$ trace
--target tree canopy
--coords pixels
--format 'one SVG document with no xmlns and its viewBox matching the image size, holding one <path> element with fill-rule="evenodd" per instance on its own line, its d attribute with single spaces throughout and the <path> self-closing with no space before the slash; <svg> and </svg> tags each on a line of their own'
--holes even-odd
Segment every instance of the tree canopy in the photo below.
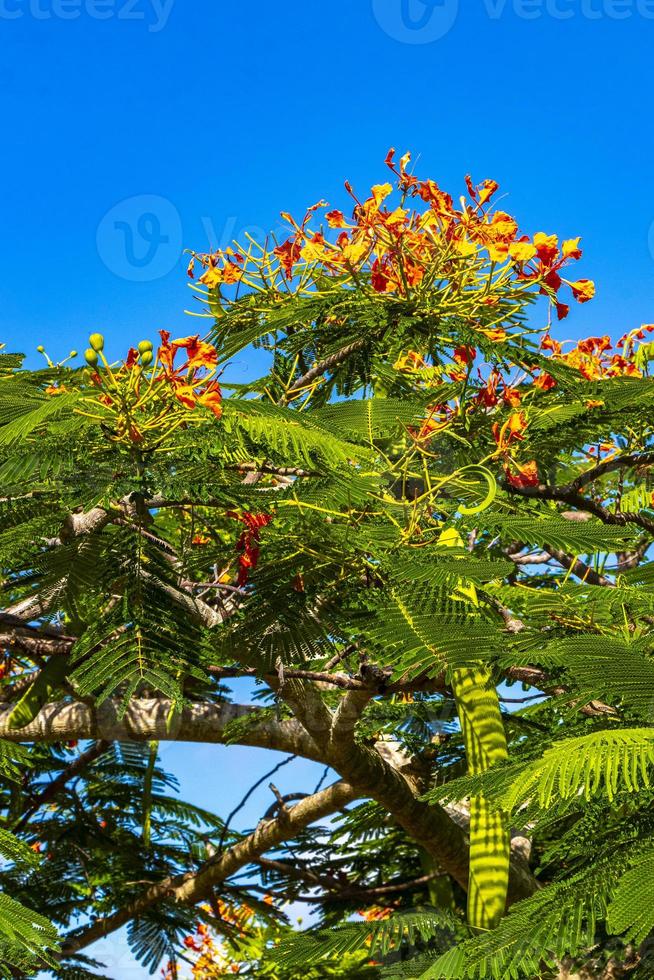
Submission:
<svg viewBox="0 0 654 980">
<path fill-rule="evenodd" d="M 104 976 L 87 947 L 126 925 L 135 956 L 170 980 L 193 976 L 503 978 L 652 976 L 654 832 L 651 807 L 654 589 L 654 507 L 650 325 L 613 340 L 605 335 L 564 344 L 558 325 L 595 287 L 571 272 L 582 256 L 579 238 L 524 233 L 514 218 L 494 205 L 498 184 L 470 181 L 459 203 L 390 152 L 391 180 L 354 199 L 351 216 L 320 201 L 299 221 L 286 214 L 290 236 L 191 256 L 189 275 L 202 327 L 188 337 L 139 341 L 118 361 L 109 356 L 111 339 L 92 333 L 81 368 L 74 357 L 33 370 L 15 353 L 0 353 L 0 553 L 2 566 L 0 752 L 0 958 L 6 976 L 31 976 L 43 969 L 64 980 Z M 180 800 L 160 758 L 159 744 L 170 740 L 252 746 L 313 760 L 325 769 L 319 784 L 285 797 L 271 785 L 271 806 L 253 829 Z M 266 372 L 244 384 L 229 381 L 230 361 L 255 347 Z M 292 903 L 304 903 L 314 924 L 303 932 L 289 918 Z M 232 682 L 246 677 L 253 697 L 237 703 Z"/>
</svg>

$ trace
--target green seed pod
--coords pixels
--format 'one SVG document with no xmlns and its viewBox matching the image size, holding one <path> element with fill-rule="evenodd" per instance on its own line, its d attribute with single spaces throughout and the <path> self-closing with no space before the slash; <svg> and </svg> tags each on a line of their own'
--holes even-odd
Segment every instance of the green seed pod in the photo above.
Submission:
<svg viewBox="0 0 654 980">
<path fill-rule="evenodd" d="M 104 346 L 104 338 L 102 334 L 98 333 L 90 334 L 89 340 L 90 346 L 94 351 L 99 352 L 103 350 Z"/>
<path fill-rule="evenodd" d="M 91 367 L 95 368 L 98 363 L 98 356 L 97 352 L 93 349 L 89 348 L 90 349 L 85 350 L 84 356 L 87 364 Z"/>
<path fill-rule="evenodd" d="M 147 340 L 144 340 L 138 343 L 138 351 L 142 354 L 153 350 L 153 345 L 151 341 Z"/>
<path fill-rule="evenodd" d="M 141 353 L 140 362 L 143 367 L 148 367 L 152 363 L 154 359 L 153 354 L 151 350 L 146 350 Z"/>
</svg>

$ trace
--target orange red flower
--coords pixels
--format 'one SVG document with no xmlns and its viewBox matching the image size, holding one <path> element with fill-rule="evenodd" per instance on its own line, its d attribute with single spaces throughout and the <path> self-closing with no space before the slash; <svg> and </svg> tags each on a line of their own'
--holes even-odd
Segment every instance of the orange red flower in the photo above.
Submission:
<svg viewBox="0 0 654 980">
<path fill-rule="evenodd" d="M 193 276 L 196 261 L 204 267 L 199 282 L 211 289 L 237 284 L 288 295 L 289 291 L 319 289 L 329 276 L 385 296 L 408 298 L 433 289 L 435 283 L 456 280 L 459 275 L 471 270 L 477 282 L 480 306 L 495 300 L 485 287 L 495 265 L 505 266 L 509 277 L 531 282 L 556 304 L 559 317 L 567 315 L 567 304 L 560 302 L 557 295 L 564 282 L 560 274 L 563 266 L 582 257 L 578 238 L 566 239 L 560 247 L 557 235 L 538 232 L 532 240 L 520 231 L 516 219 L 505 211 L 493 209 L 492 203 L 500 185 L 490 178 L 477 185 L 466 175 L 467 198 L 462 198 L 460 205 L 432 179 L 421 179 L 409 172 L 410 154 L 406 152 L 396 164 L 394 150 L 390 149 L 385 163 L 395 176 L 395 189 L 389 181 L 373 185 L 367 198 L 360 199 L 347 180 L 344 185 L 354 204 L 351 217 L 322 201 L 308 208 L 301 223 L 282 211 L 291 234 L 272 248 L 255 245 L 242 252 L 229 249 L 193 256 L 188 271 Z M 573 296 L 585 303 L 593 291 L 588 279 L 573 283 Z M 319 228 L 312 227 L 322 209 L 324 222 Z"/>
<path fill-rule="evenodd" d="M 393 908 L 374 906 L 367 909 L 358 910 L 358 913 L 365 921 L 370 922 L 385 921 L 389 919 L 394 911 Z"/>
<path fill-rule="evenodd" d="M 214 346 L 195 335 L 172 340 L 168 331 L 162 329 L 160 345 L 155 359 L 151 342 L 142 341 L 137 348 L 131 346 L 123 363 L 110 365 L 101 352 L 102 365 L 95 359 L 94 369 L 88 376 L 91 388 L 75 411 L 102 424 L 105 434 L 111 441 L 128 446 L 138 444 L 143 449 L 157 447 L 180 426 L 187 425 L 187 413 L 199 406 L 207 409 L 218 419 L 222 413 L 222 393 L 216 377 L 218 354 Z M 180 363 L 176 363 L 181 351 L 183 355 Z"/>
<path fill-rule="evenodd" d="M 463 345 L 455 348 L 452 357 L 456 365 L 448 372 L 448 376 L 455 381 L 463 381 L 467 377 L 468 369 L 474 361 L 477 355 L 477 351 L 472 347 L 468 345 Z"/>
<path fill-rule="evenodd" d="M 422 355 L 414 351 L 410 350 L 406 354 L 402 354 L 396 361 L 393 366 L 395 370 L 406 372 L 413 372 L 418 371 L 428 366 Z"/>
<path fill-rule="evenodd" d="M 514 461 L 505 465 L 504 471 L 508 482 L 512 487 L 523 488 L 537 486 L 539 482 L 538 468 L 535 459 L 522 465 Z"/>
<path fill-rule="evenodd" d="M 524 439 L 524 435 L 528 425 L 527 419 L 524 412 L 515 412 L 502 424 L 495 422 L 492 427 L 492 433 L 499 451 L 503 452 L 515 443 Z"/>
<path fill-rule="evenodd" d="M 218 382 L 210 376 L 215 371 L 218 361 L 218 354 L 214 346 L 205 342 L 196 335 L 170 341 L 169 331 L 160 330 L 161 344 L 158 351 L 158 360 L 162 366 L 164 378 L 169 382 L 175 397 L 185 408 L 192 410 L 198 405 L 209 409 L 217 419 L 222 416 L 222 393 Z M 186 359 L 181 365 L 175 366 L 176 355 L 181 350 L 185 351 Z"/>
<path fill-rule="evenodd" d="M 250 573 L 256 569 L 258 563 L 260 552 L 259 542 L 261 529 L 266 526 L 273 520 L 273 515 L 266 513 L 255 514 L 248 512 L 238 513 L 230 510 L 226 515 L 244 524 L 245 528 L 237 541 L 236 548 L 240 553 L 239 558 L 239 570 L 237 581 L 239 587 L 246 585 L 249 579 Z"/>
<path fill-rule="evenodd" d="M 547 372 L 543 371 L 538 374 L 534 381 L 534 386 L 545 391 L 551 390 L 552 388 L 556 387 L 556 380 Z"/>
<path fill-rule="evenodd" d="M 581 279 L 569 284 L 573 293 L 574 298 L 581 303 L 587 302 L 593 298 L 595 294 L 595 285 L 591 280 L 585 279 Z"/>
</svg>

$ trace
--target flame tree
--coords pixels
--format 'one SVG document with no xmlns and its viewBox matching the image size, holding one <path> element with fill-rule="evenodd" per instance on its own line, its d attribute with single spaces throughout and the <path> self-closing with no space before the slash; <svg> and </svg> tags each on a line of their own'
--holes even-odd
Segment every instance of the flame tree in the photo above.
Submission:
<svg viewBox="0 0 654 980">
<path fill-rule="evenodd" d="M 192 254 L 188 272 L 205 328 L 185 337 L 141 341 L 116 361 L 101 333 L 91 335 L 82 368 L 69 359 L 29 371 L 18 354 L 0 354 L 0 458 L 3 584 L 0 773 L 6 855 L 0 883 L 22 909 L 23 931 L 13 932 L 10 906 L 0 919 L 6 971 L 44 967 L 63 979 L 102 975 L 83 950 L 125 925 L 136 956 L 168 977 L 297 976 L 555 977 L 579 961 L 589 976 L 648 975 L 652 844 L 649 773 L 652 760 L 650 632 L 654 614 L 649 557 L 652 534 L 650 328 L 564 345 L 557 334 L 573 303 L 591 300 L 595 285 L 572 271 L 582 256 L 579 239 L 522 231 L 513 217 L 494 205 L 498 184 L 468 179 L 460 202 L 388 154 L 389 179 L 361 199 L 349 184 L 350 213 L 317 202 L 299 220 L 287 214 L 288 239 L 243 242 L 213 254 Z M 247 745 L 311 759 L 325 770 L 317 785 L 285 797 L 272 787 L 271 807 L 250 832 L 177 799 L 160 759 L 160 744 L 172 740 Z M 244 384 L 229 382 L 229 360 L 255 346 L 266 372 Z M 316 909 L 320 925 L 299 934 L 290 928 L 289 902 Z M 235 704 L 229 683 L 249 677 L 258 697 Z"/>
</svg>

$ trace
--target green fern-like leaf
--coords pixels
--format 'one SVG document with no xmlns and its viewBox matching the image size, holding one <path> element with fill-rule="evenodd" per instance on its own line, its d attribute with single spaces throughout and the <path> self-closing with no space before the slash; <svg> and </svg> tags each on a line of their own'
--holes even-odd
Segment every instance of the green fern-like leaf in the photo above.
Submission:
<svg viewBox="0 0 654 980">
<path fill-rule="evenodd" d="M 514 809 L 533 796 L 537 799 L 539 807 L 546 809 L 559 800 L 565 800 L 582 794 L 586 798 L 602 793 L 611 801 L 620 790 L 635 793 L 650 786 L 651 769 L 654 764 L 654 731 L 650 729 L 621 729 L 598 732 L 556 742 L 539 759 L 529 764 L 525 770 L 514 782 L 504 797 L 503 802 L 507 809 Z"/>
<path fill-rule="evenodd" d="M 438 909 L 419 909 L 395 914 L 388 919 L 375 922 L 353 923 L 340 926 L 328 932 L 319 930 L 300 933 L 282 941 L 275 951 L 275 959 L 282 959 L 286 967 L 304 967 L 319 963 L 323 960 L 364 950 L 368 951 L 371 958 L 386 958 L 392 949 L 397 949 L 403 942 L 412 947 L 417 941 L 440 944 L 441 949 L 452 941 L 454 930 L 460 928 L 460 924 L 445 911 Z"/>
<path fill-rule="evenodd" d="M 612 931 L 619 934 L 626 933 L 627 939 L 638 946 L 654 928 L 654 848 L 649 847 L 634 859 L 630 869 L 622 876 L 609 904 L 607 912 L 607 924 Z"/>
</svg>

